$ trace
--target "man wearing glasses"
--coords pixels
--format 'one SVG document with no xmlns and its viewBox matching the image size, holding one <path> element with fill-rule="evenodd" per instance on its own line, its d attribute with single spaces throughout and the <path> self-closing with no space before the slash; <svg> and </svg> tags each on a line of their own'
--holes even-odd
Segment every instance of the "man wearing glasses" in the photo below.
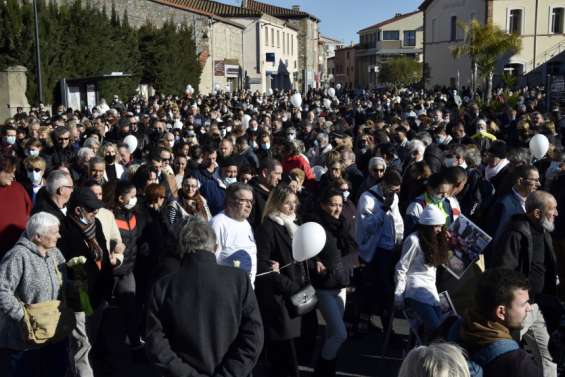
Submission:
<svg viewBox="0 0 565 377">
<path fill-rule="evenodd" d="M 47 153 L 48 158 L 47 160 L 48 170 L 59 167 L 64 164 L 71 164 L 74 160 L 76 156 L 76 151 L 72 144 L 71 135 L 69 129 L 65 126 L 59 126 L 53 130 L 52 136 L 53 142 L 53 146 Z"/>
<path fill-rule="evenodd" d="M 74 189 L 72 177 L 67 172 L 60 170 L 55 170 L 50 173 L 47 179 L 45 187 L 40 189 L 37 193 L 35 203 L 32 210 L 32 215 L 36 213 L 45 212 L 52 214 L 62 223 L 67 213 L 67 204 Z"/>
<path fill-rule="evenodd" d="M 537 168 L 532 165 L 523 165 L 515 168 L 515 180 L 511 192 L 503 196 L 496 202 L 491 211 L 491 216 L 489 216 L 490 223 L 486 230 L 496 240 L 500 237 L 505 226 L 513 215 L 518 214 L 522 214 L 526 211 L 525 206 L 526 200 L 529 194 L 539 189 L 541 185 L 540 180 L 540 176 Z"/>
<path fill-rule="evenodd" d="M 224 210 L 212 218 L 210 224 L 214 230 L 217 238 L 218 248 L 216 255 L 218 263 L 240 268 L 246 270 L 249 274 L 252 284 L 254 284 L 255 277 L 257 269 L 257 249 L 252 229 L 248 221 L 254 203 L 253 196 L 253 188 L 249 185 L 240 182 L 231 184 L 226 190 Z"/>
</svg>

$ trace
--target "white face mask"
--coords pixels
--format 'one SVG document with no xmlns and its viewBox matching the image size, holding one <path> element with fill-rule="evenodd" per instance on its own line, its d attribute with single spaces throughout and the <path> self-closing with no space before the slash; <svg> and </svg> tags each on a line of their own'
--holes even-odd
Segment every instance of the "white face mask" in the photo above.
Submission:
<svg viewBox="0 0 565 377">
<path fill-rule="evenodd" d="M 343 191 L 343 194 L 344 200 L 347 200 L 350 195 L 350 192 L 348 191 Z"/>
<path fill-rule="evenodd" d="M 40 184 L 43 176 L 43 172 L 42 171 L 36 172 L 38 171 L 30 171 L 32 172 L 28 172 L 27 175 L 28 179 L 35 185 L 36 185 Z"/>
<path fill-rule="evenodd" d="M 39 150 L 33 150 L 33 149 L 28 151 L 28 155 L 31 157 L 35 157 L 39 156 Z"/>
<path fill-rule="evenodd" d="M 445 168 L 446 167 L 451 167 L 455 166 L 455 162 L 456 162 L 455 158 L 446 158 L 444 161 Z"/>
<path fill-rule="evenodd" d="M 16 136 L 6 136 L 5 139 L 6 143 L 10 145 L 11 145 L 15 144 L 16 140 Z"/>
<path fill-rule="evenodd" d="M 224 184 L 227 186 L 231 185 L 232 184 L 237 182 L 237 178 L 235 177 L 225 177 L 223 180 Z"/>
<path fill-rule="evenodd" d="M 79 219 L 81 223 L 86 224 L 84 225 L 89 225 L 90 223 L 86 217 L 84 215 L 82 209 L 80 211 L 81 215 L 80 219 Z"/>
<path fill-rule="evenodd" d="M 133 209 L 136 206 L 137 202 L 137 197 L 133 196 L 135 197 L 130 198 L 130 199 L 126 205 L 124 205 L 125 208 L 129 210 Z"/>
</svg>

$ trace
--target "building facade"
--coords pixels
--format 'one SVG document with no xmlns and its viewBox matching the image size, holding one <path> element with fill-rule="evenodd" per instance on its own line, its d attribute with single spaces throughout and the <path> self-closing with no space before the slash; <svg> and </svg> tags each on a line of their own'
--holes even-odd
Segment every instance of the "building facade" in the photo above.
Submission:
<svg viewBox="0 0 565 377">
<path fill-rule="evenodd" d="M 358 79 L 357 86 L 363 88 L 374 88 L 379 85 L 378 76 L 379 67 L 382 62 L 401 56 L 407 56 L 421 62 L 423 59 L 423 12 L 419 11 L 415 11 L 407 14 L 398 14 L 394 17 L 363 29 L 358 32 L 359 36 L 359 47 L 357 51 Z"/>
<path fill-rule="evenodd" d="M 565 66 L 562 52 L 565 51 L 565 0 L 426 0 L 419 8 L 424 12 L 424 60 L 429 74 L 427 85 L 431 87 L 438 85 L 455 87 L 470 86 L 471 80 L 471 63 L 469 57 L 452 58 L 451 48 L 463 42 L 464 34 L 459 22 L 467 23 L 474 18 L 482 24 L 491 23 L 508 32 L 520 35 L 522 42 L 522 50 L 517 54 L 500 57 L 495 73 L 495 82 L 506 72 L 515 76 L 521 84 L 542 84 L 546 74 L 565 74 Z"/>
<path fill-rule="evenodd" d="M 352 89 L 356 88 L 357 73 L 356 66 L 356 57 L 358 45 L 353 45 L 335 50 L 334 67 L 334 84 L 341 84 L 344 89 Z"/>
<path fill-rule="evenodd" d="M 104 8 L 108 11 L 114 6 L 118 15 L 122 16 L 127 8 L 129 24 L 137 29 L 147 22 L 159 27 L 169 20 L 181 25 L 186 24 L 192 27 L 197 50 L 202 67 L 201 79 L 198 89 L 200 93 L 207 94 L 213 91 L 215 87 L 237 89 L 242 85 L 241 71 L 242 73 L 243 35 L 245 27 L 229 19 L 193 6 L 193 2 L 188 0 L 87 0 L 83 3 L 88 3 L 100 9 Z M 75 0 L 48 0 L 60 3 L 71 3 Z"/>
<path fill-rule="evenodd" d="M 292 9 L 280 7 L 252 0 L 242 0 L 242 8 L 258 11 L 262 12 L 287 22 L 290 27 L 298 31 L 298 57 L 296 82 L 298 82 L 298 88 L 305 91 L 311 88 L 315 88 L 320 87 L 321 77 L 319 69 L 319 43 L 320 35 L 318 27 L 319 19 L 310 14 L 300 10 L 300 6 L 293 6 Z"/>
<path fill-rule="evenodd" d="M 319 52 L 320 50 L 319 61 L 320 83 L 322 87 L 326 86 L 330 86 L 333 81 L 333 76 L 331 71 L 333 68 L 333 58 L 335 57 L 335 53 L 336 49 L 342 48 L 344 44 L 340 41 L 326 36 L 320 36 L 319 45 Z"/>
</svg>

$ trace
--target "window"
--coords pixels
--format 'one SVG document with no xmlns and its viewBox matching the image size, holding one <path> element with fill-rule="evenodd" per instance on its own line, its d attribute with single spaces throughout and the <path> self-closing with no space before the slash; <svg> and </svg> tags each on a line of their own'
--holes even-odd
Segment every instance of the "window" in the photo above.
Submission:
<svg viewBox="0 0 565 377">
<path fill-rule="evenodd" d="M 382 34 L 383 34 L 382 36 L 383 40 L 398 40 L 400 39 L 399 35 L 399 31 L 383 31 Z"/>
<path fill-rule="evenodd" d="M 277 30 L 277 48 L 280 48 L 280 32 L 281 31 Z"/>
<path fill-rule="evenodd" d="M 274 28 L 271 28 L 271 46 L 274 47 L 275 45 L 274 30 Z"/>
<path fill-rule="evenodd" d="M 453 16 L 451 17 L 450 30 L 450 41 L 454 41 L 457 40 L 457 16 Z"/>
<path fill-rule="evenodd" d="M 412 47 L 416 46 L 416 31 L 404 31 L 404 46 Z"/>
<path fill-rule="evenodd" d="M 522 10 L 520 9 L 513 9 L 509 11 L 508 22 L 508 33 L 522 34 Z"/>
<path fill-rule="evenodd" d="M 562 34 L 564 31 L 564 24 L 565 8 L 554 8 L 552 9 L 551 18 L 551 32 L 555 34 Z"/>
<path fill-rule="evenodd" d="M 265 46 L 268 46 L 269 40 L 269 30 L 266 26 L 265 28 Z"/>
</svg>

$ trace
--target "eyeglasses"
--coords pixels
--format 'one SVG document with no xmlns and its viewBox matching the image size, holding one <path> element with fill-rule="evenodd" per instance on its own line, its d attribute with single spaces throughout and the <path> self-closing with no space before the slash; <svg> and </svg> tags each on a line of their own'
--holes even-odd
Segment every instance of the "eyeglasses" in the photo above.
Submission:
<svg viewBox="0 0 565 377">
<path fill-rule="evenodd" d="M 236 198 L 235 201 L 239 204 L 246 204 L 253 205 L 255 201 L 253 200 L 255 199 L 250 199 Z"/>
<path fill-rule="evenodd" d="M 375 173 L 380 173 L 386 171 L 383 169 L 373 169 L 372 171 Z"/>
<path fill-rule="evenodd" d="M 540 182 L 540 178 L 525 178 L 523 179 L 528 180 L 536 182 Z"/>
</svg>

